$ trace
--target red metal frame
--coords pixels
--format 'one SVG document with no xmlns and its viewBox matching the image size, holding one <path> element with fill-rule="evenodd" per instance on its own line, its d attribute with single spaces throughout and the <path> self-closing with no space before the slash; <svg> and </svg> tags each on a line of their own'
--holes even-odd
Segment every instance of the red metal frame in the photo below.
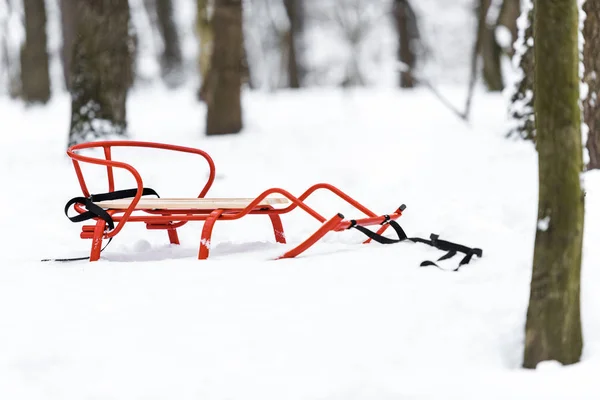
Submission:
<svg viewBox="0 0 600 400">
<path fill-rule="evenodd" d="M 147 229 L 161 229 L 167 231 L 170 243 L 179 244 L 177 229 L 190 221 L 204 221 L 199 249 L 198 259 L 208 259 L 213 227 L 217 220 L 236 220 L 248 215 L 269 215 L 272 224 L 276 242 L 286 243 L 283 226 L 280 216 L 289 213 L 298 207 L 323 224 L 317 231 L 306 240 L 278 258 L 293 258 L 304 252 L 330 231 L 344 231 L 352 225 L 351 220 L 346 220 L 343 215 L 338 214 L 328 220 L 305 203 L 306 199 L 318 190 L 326 190 L 348 203 L 366 216 L 355 221 L 362 226 L 381 225 L 377 233 L 382 234 L 389 226 L 386 220 L 395 220 L 403 214 L 399 208 L 389 215 L 378 215 L 336 187 L 326 183 L 320 183 L 312 186 L 297 198 L 282 188 L 271 188 L 258 195 L 247 207 L 240 209 L 186 210 L 140 210 L 135 208 L 142 196 L 143 184 L 142 178 L 136 169 L 127 163 L 112 160 L 111 148 L 116 147 L 138 147 L 160 149 L 200 155 L 207 161 L 210 170 L 208 179 L 197 197 L 204 198 L 212 185 L 215 177 L 215 166 L 211 157 L 204 151 L 188 147 L 160 143 L 136 141 L 99 141 L 74 145 L 67 150 L 67 154 L 72 160 L 79 183 L 85 198 L 90 196 L 79 162 L 106 166 L 109 191 L 115 191 L 114 168 L 124 169 L 132 174 L 136 182 L 137 192 L 130 205 L 126 210 L 108 210 L 116 225 L 114 229 L 108 231 L 104 220 L 97 218 L 95 224 L 83 226 L 80 237 L 84 239 L 92 239 L 90 261 L 95 261 L 99 259 L 103 240 L 116 236 L 127 222 L 145 222 Z M 270 194 L 277 194 L 287 198 L 292 204 L 284 208 L 258 206 Z M 80 155 L 77 151 L 92 148 L 102 148 L 104 152 L 104 159 Z M 83 205 L 75 204 L 74 209 L 80 213 L 87 211 Z M 134 215 L 134 211 L 144 213 Z"/>
</svg>

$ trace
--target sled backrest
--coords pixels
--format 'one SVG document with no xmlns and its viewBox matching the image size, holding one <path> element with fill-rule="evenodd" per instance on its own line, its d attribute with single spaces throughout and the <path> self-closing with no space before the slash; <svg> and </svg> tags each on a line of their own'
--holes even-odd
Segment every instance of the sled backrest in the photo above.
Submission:
<svg viewBox="0 0 600 400">
<path fill-rule="evenodd" d="M 200 155 L 207 161 L 210 170 L 208 179 L 198 196 L 200 198 L 204 197 L 214 182 L 215 174 L 215 166 L 211 157 L 205 152 L 201 150 L 193 148 L 161 143 L 123 140 L 121 141 L 100 141 L 90 142 L 74 145 L 68 148 L 67 154 L 72 160 L 82 192 L 85 197 L 89 197 L 90 195 L 81 167 L 80 163 L 87 163 L 97 165 L 106 166 L 106 173 L 108 184 L 108 192 L 115 192 L 115 187 L 114 168 L 119 168 L 128 171 L 135 178 L 137 189 L 141 192 L 144 186 L 141 176 L 137 170 L 131 165 L 121 161 L 116 161 L 112 159 L 112 153 L 111 149 L 114 147 L 135 147 L 160 149 Z M 104 158 L 100 158 L 82 155 L 77 152 L 80 150 L 94 148 L 103 148 Z"/>
</svg>

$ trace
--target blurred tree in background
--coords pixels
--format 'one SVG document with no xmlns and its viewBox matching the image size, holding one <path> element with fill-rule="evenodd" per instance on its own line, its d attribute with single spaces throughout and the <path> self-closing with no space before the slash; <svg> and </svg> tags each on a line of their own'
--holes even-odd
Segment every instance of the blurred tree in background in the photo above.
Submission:
<svg viewBox="0 0 600 400">
<path fill-rule="evenodd" d="M 21 80 L 22 98 L 28 103 L 46 103 L 50 98 L 50 88 L 49 65 L 47 47 L 46 20 L 47 22 L 45 0 L 28 0 L 24 2 L 25 28 L 25 41 L 21 51 Z"/>
<path fill-rule="evenodd" d="M 583 56 L 584 60 L 585 73 L 583 79 L 587 86 L 587 92 L 583 102 L 584 112 L 584 120 L 588 129 L 587 147 L 589 158 L 588 169 L 600 169 L 600 104 L 598 98 L 600 91 L 600 0 L 586 0 L 582 8 L 586 14 L 583 32 L 584 40 L 584 52 Z"/>
<path fill-rule="evenodd" d="M 478 45 L 476 51 L 478 55 L 482 58 L 483 64 L 483 78 L 487 88 L 491 91 L 500 91 L 504 88 L 501 66 L 501 48 L 496 39 L 495 32 L 496 26 L 489 23 L 489 17 L 492 0 L 480 0 L 477 10 L 478 19 L 477 38 L 476 40 Z"/>
<path fill-rule="evenodd" d="M 73 40 L 74 40 L 76 17 L 74 4 L 72 0 L 60 0 L 61 28 L 62 37 L 61 58 L 61 63 L 63 71 L 63 76 L 65 87 L 70 91 L 70 74 Z"/>
<path fill-rule="evenodd" d="M 502 49 L 509 57 L 513 57 L 515 52 L 514 46 L 518 38 L 518 26 L 517 22 L 519 17 L 521 14 L 521 0 L 503 0 L 500 7 L 496 25 L 496 29 L 495 36 L 503 38 L 498 43 L 502 48 Z M 500 33 L 497 31 L 504 28 L 504 32 Z"/>
<path fill-rule="evenodd" d="M 199 43 L 199 71 L 202 81 L 207 77 L 210 65 L 210 61 L 212 54 L 213 38 L 213 34 L 211 22 L 214 9 L 214 0 L 197 0 L 197 32 Z M 200 99 L 202 96 L 202 90 L 200 87 Z"/>
<path fill-rule="evenodd" d="M 304 29 L 304 4 L 303 0 L 283 0 L 287 16 L 289 20 L 289 28 L 286 34 L 286 44 L 285 52 L 287 56 L 288 83 L 290 88 L 300 88 L 305 75 L 304 66 L 302 62 L 303 40 L 302 36 Z"/>
<path fill-rule="evenodd" d="M 161 47 L 160 58 L 160 62 L 161 76 L 168 87 L 176 87 L 181 85 L 184 80 L 183 74 L 182 55 L 179 35 L 176 23 L 174 19 L 173 0 L 144 0 L 152 22 L 152 26 L 156 27 L 159 33 Z"/>
<path fill-rule="evenodd" d="M 415 45 L 420 39 L 420 35 L 417 23 L 417 19 L 414 11 L 408 0 L 394 0 L 393 12 L 396 24 L 396 28 L 398 33 L 398 60 L 401 65 L 400 70 L 400 77 L 399 82 L 401 88 L 410 88 L 414 87 L 416 83 L 413 73 L 417 59 Z"/>
</svg>

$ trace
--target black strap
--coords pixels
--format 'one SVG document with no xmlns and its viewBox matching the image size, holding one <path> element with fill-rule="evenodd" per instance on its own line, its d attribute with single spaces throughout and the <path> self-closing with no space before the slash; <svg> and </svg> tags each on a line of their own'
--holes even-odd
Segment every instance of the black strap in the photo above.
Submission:
<svg viewBox="0 0 600 400">
<path fill-rule="evenodd" d="M 91 257 L 88 256 L 87 257 L 67 258 L 44 259 L 41 260 L 41 262 L 61 262 L 80 261 L 87 260 Z M 109 245 L 113 238 L 114 237 L 110 237 L 106 243 L 100 251 L 101 253 Z"/>
<path fill-rule="evenodd" d="M 110 230 L 114 229 L 114 222 L 109 214 L 103 209 L 95 204 L 94 203 L 108 200 L 112 200 L 135 197 L 137 193 L 137 189 L 126 189 L 117 191 L 90 195 L 88 198 L 82 197 L 76 197 L 68 201 L 65 207 L 65 215 L 73 222 L 82 222 L 96 217 L 104 220 L 107 224 Z M 75 204 L 81 204 L 85 206 L 88 211 L 71 217 L 68 214 L 68 209 Z M 160 198 L 160 197 L 156 191 L 150 188 L 143 188 L 142 195 L 154 195 Z"/>
<path fill-rule="evenodd" d="M 419 243 L 423 243 L 448 252 L 436 261 L 441 261 L 452 258 L 459 252 L 464 253 L 465 257 L 461 260 L 457 268 L 452 271 L 458 271 L 460 267 L 469 263 L 475 254 L 480 258 L 482 257 L 482 249 L 476 248 L 472 248 L 459 244 L 439 239 L 439 235 L 431 234 L 429 240 L 417 237 L 408 237 L 402 227 L 395 221 L 388 218 L 382 224 L 389 224 L 395 231 L 399 239 L 392 239 L 376 233 L 363 226 L 357 224 L 355 220 L 351 220 L 351 224 L 349 229 L 353 228 L 358 230 L 374 241 L 383 244 L 393 244 L 408 240 Z M 420 264 L 421 267 L 430 266 L 434 266 L 442 270 L 435 262 L 426 260 Z"/>
<path fill-rule="evenodd" d="M 66 216 L 73 222 L 82 222 L 90 219 L 97 218 L 104 220 L 109 229 L 112 230 L 115 228 L 114 222 L 109 213 L 99 206 L 93 203 L 109 200 L 114 200 L 126 198 L 131 198 L 136 196 L 139 189 L 135 188 L 97 194 L 93 194 L 88 197 L 76 197 L 70 200 L 66 203 L 64 211 Z M 68 212 L 70 207 L 75 204 L 81 204 L 88 210 L 75 216 L 69 216 Z M 42 262 L 51 261 L 57 261 L 61 262 L 86 260 L 90 257 L 81 257 L 77 258 L 43 259 Z M 157 192 L 150 188 L 143 188 L 142 195 L 154 195 L 160 198 Z M 101 252 L 111 243 L 112 239 L 111 237 L 101 250 Z"/>
</svg>

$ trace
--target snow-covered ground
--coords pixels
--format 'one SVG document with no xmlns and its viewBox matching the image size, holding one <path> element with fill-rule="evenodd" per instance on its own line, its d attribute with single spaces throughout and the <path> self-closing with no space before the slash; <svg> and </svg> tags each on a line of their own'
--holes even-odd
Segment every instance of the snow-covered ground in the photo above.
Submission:
<svg viewBox="0 0 600 400">
<path fill-rule="evenodd" d="M 165 232 L 146 231 L 138 226 L 129 226 L 109 245 L 100 262 L 40 263 L 40 258 L 87 256 L 90 242 L 79 239 L 80 225 L 69 222 L 62 212 L 65 201 L 80 194 L 71 164 L 64 154 L 69 116 L 69 98 L 58 94 L 47 107 L 29 109 L 0 98 L 1 143 L 0 172 L 3 235 L 0 246 L 0 399 L 118 399 L 297 400 L 488 399 L 596 399 L 600 390 L 597 372 L 600 367 L 599 261 L 600 174 L 585 173 L 587 200 L 582 299 L 585 347 L 582 363 L 566 368 L 547 362 L 534 372 L 520 369 L 537 212 L 537 159 L 531 144 L 504 139 L 506 106 L 502 97 L 477 93 L 472 122 L 467 126 L 437 102 L 427 91 L 361 90 L 307 90 L 302 92 L 246 93 L 244 99 L 245 131 L 239 135 L 215 138 L 203 137 L 204 107 L 195 101 L 193 89 L 172 92 L 148 88 L 133 92 L 128 100 L 131 137 L 194 146 L 207 150 L 215 159 L 218 174 L 211 196 L 253 197 L 268 187 L 279 186 L 298 194 L 315 182 L 332 182 L 377 212 L 386 213 L 405 202 L 408 207 L 400 222 L 409 235 L 427 237 L 432 231 L 449 240 L 483 248 L 484 255 L 456 273 L 418 267 L 421 260 L 437 258 L 444 253 L 420 244 L 362 245 L 359 231 L 335 233 L 297 259 L 272 261 L 319 226 L 300 211 L 283 217 L 289 245 L 275 245 L 267 218 L 254 217 L 215 225 L 211 258 L 205 262 L 196 260 L 201 224 L 192 222 L 181 229 L 182 246 L 168 246 Z M 121 157 L 140 168 L 146 184 L 166 196 L 195 196 L 206 177 L 206 168 L 191 158 L 140 152 L 123 152 Z M 359 216 L 329 195 L 315 196 L 309 203 L 325 215 Z M 463 91 L 443 88 L 453 102 L 462 102 Z M 445 265 L 456 265 L 458 256 Z"/>
</svg>

